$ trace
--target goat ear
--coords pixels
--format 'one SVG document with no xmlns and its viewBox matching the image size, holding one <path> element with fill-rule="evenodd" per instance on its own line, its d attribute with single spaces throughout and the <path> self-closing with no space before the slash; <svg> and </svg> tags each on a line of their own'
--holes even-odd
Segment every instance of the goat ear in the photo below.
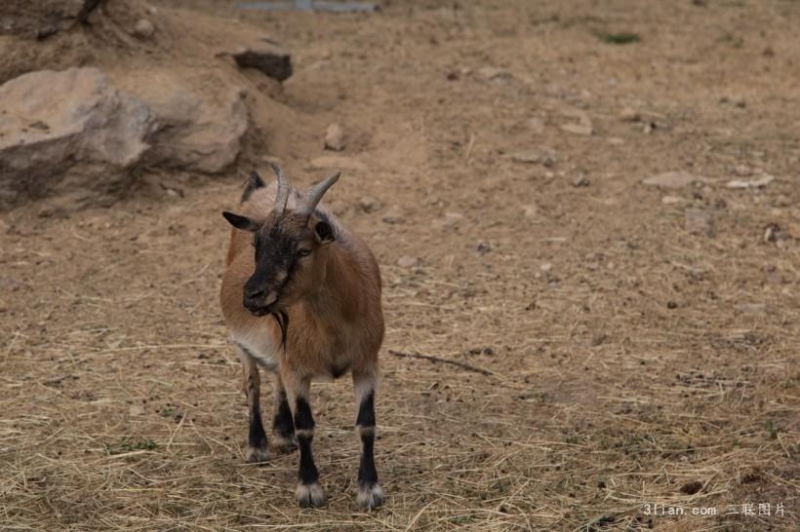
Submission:
<svg viewBox="0 0 800 532">
<path fill-rule="evenodd" d="M 258 224 L 246 216 L 239 215 L 225 210 L 222 214 L 232 226 L 243 231 L 254 232 L 258 229 Z"/>
<path fill-rule="evenodd" d="M 315 238 L 318 243 L 322 245 L 329 244 L 335 240 L 335 235 L 332 226 L 327 222 L 323 221 L 319 221 L 314 228 L 314 232 Z"/>
</svg>

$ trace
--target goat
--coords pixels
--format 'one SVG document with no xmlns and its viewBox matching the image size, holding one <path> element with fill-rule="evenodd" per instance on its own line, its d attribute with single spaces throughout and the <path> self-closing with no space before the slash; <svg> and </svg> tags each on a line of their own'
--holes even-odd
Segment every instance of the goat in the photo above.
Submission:
<svg viewBox="0 0 800 532">
<path fill-rule="evenodd" d="M 343 226 L 334 215 L 318 205 L 322 196 L 340 178 L 337 172 L 303 194 L 290 187 L 279 166 L 272 164 L 277 180 L 268 186 L 257 172 L 252 172 L 240 201 L 239 214 L 226 211 L 222 215 L 233 226 L 220 295 L 222 311 L 243 368 L 244 388 L 249 408 L 248 461 L 259 462 L 267 458 L 267 439 L 261 419 L 259 366 L 275 374 L 275 414 L 273 422 L 273 447 L 283 451 L 300 450 L 299 480 L 295 496 L 302 507 L 319 507 L 325 502 L 312 452 L 314 421 L 310 405 L 310 383 L 313 378 L 328 377 L 338 378 L 349 371 L 352 375 L 357 409 L 356 427 L 362 446 L 358 476 L 358 504 L 368 511 L 380 505 L 383 497 L 374 462 L 375 416 L 374 406 L 378 367 L 378 353 L 384 336 L 384 324 L 381 305 L 381 282 L 378 264 L 364 241 Z"/>
</svg>

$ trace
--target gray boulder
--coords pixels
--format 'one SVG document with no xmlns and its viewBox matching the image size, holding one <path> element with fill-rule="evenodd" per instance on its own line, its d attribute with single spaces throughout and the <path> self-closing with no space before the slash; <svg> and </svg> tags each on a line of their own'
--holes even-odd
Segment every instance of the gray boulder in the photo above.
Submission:
<svg viewBox="0 0 800 532">
<path fill-rule="evenodd" d="M 39 71 L 23 75 L 0 86 L 0 208 L 8 208 L 29 199 L 58 194 L 64 201 L 76 206 L 101 203 L 116 196 L 131 184 L 131 170 L 150 149 L 148 138 L 155 130 L 155 116 L 145 103 L 116 89 L 100 70 L 93 68 L 74 68 L 63 71 Z"/>
</svg>

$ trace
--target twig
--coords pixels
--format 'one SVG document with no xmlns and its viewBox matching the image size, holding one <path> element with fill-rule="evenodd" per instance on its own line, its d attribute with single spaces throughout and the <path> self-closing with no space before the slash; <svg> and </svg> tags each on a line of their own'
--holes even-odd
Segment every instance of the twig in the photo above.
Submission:
<svg viewBox="0 0 800 532">
<path fill-rule="evenodd" d="M 456 361 L 444 359 L 438 357 L 416 353 L 405 353 L 392 350 L 388 350 L 391 355 L 403 358 L 412 358 L 426 360 L 433 362 L 444 363 L 453 365 L 469 371 L 475 372 L 486 376 L 490 376 L 494 373 L 484 369 L 475 367 L 468 364 Z"/>
</svg>

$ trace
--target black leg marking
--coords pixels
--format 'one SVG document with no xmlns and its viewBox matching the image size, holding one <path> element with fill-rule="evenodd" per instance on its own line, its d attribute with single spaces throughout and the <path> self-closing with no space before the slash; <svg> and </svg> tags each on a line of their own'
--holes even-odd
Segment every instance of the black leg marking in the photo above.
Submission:
<svg viewBox="0 0 800 532">
<path fill-rule="evenodd" d="M 359 411 L 356 423 L 360 433 L 362 444 L 362 450 L 358 477 L 359 487 L 369 486 L 378 482 L 378 478 L 374 462 L 374 432 L 375 422 L 374 399 L 374 392 L 371 391 L 362 401 Z"/>
<path fill-rule="evenodd" d="M 367 510 L 371 510 L 381 505 L 383 501 L 383 492 L 378 482 L 378 477 L 374 461 L 375 422 L 376 422 L 374 404 L 374 391 L 370 390 L 362 400 L 360 405 L 356 423 L 362 444 L 362 449 L 358 474 L 359 493 L 357 499 L 360 506 Z"/>
<path fill-rule="evenodd" d="M 251 449 L 257 449 L 266 452 L 267 442 L 267 437 L 263 425 L 259 409 L 255 409 L 250 411 L 250 419 L 248 443 Z"/>
<path fill-rule="evenodd" d="M 312 454 L 313 431 L 315 424 L 309 404 L 304 398 L 297 398 L 296 403 L 294 421 L 297 440 L 300 451 L 299 482 L 296 494 L 299 504 L 304 507 L 316 507 L 324 504 L 324 495 L 318 484 L 319 475 Z"/>
<path fill-rule="evenodd" d="M 299 475 L 300 481 L 304 484 L 310 484 L 318 481 L 318 472 L 314 462 L 312 453 L 313 431 L 315 424 L 310 407 L 307 401 L 302 398 L 297 398 L 294 422 L 300 451 L 300 464 Z"/>
<path fill-rule="evenodd" d="M 273 420 L 273 425 L 272 429 L 274 434 L 273 443 L 281 452 L 290 452 L 297 449 L 295 434 L 294 422 L 285 391 L 281 390 L 278 398 L 276 411 Z"/>
</svg>

